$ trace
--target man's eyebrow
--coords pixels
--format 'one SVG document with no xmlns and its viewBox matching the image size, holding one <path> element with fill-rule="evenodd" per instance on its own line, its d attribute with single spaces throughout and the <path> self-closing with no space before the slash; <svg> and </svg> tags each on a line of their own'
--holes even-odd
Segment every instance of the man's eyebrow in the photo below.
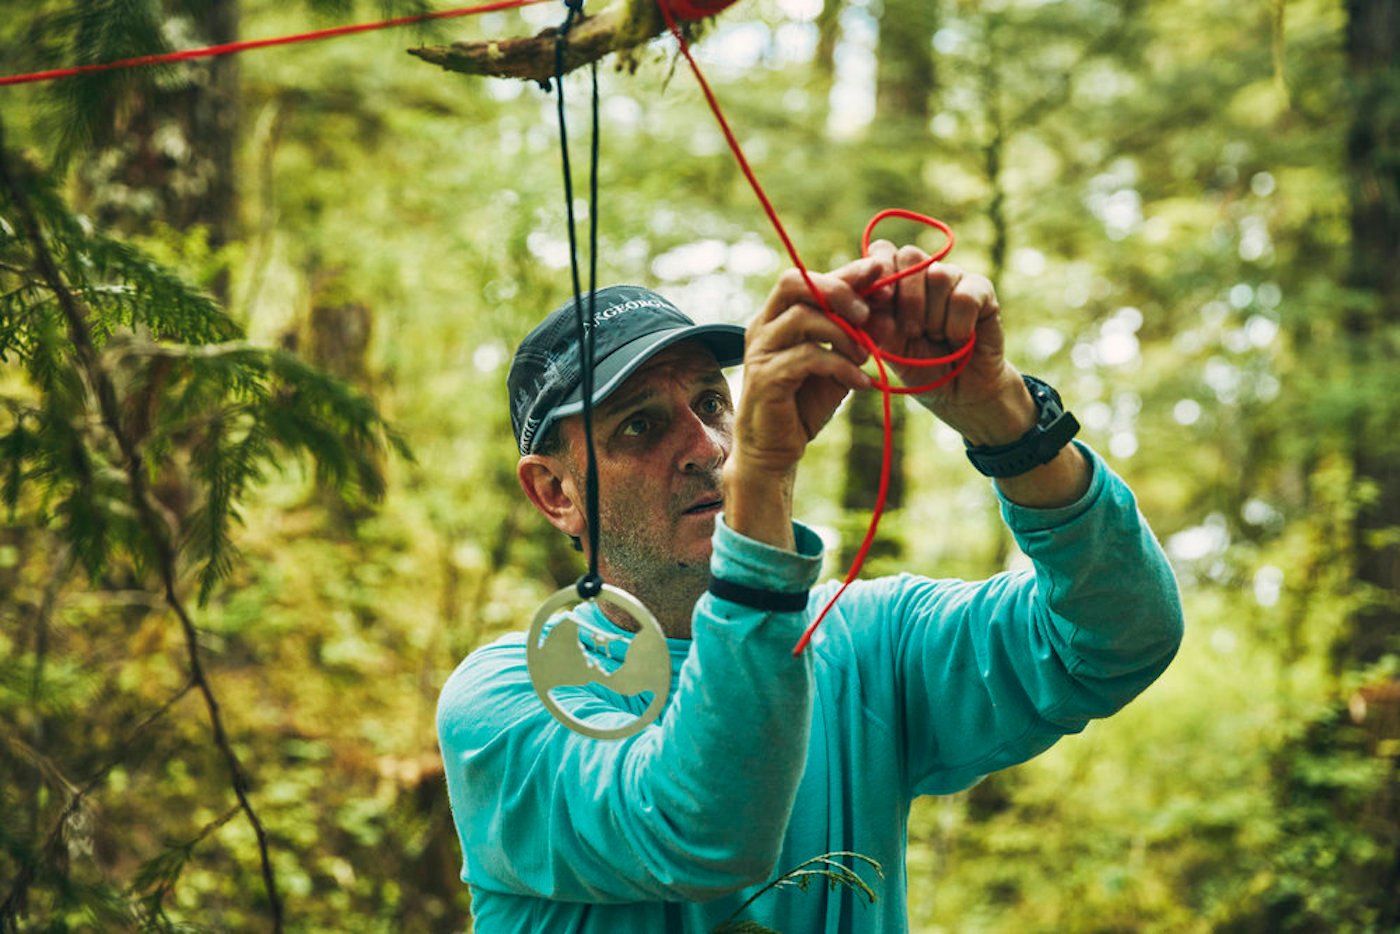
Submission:
<svg viewBox="0 0 1400 934">
<path fill-rule="evenodd" d="M 651 387 L 643 387 L 637 391 L 614 398 L 606 400 L 598 406 L 599 414 L 606 418 L 624 410 L 630 409 L 650 399 L 656 395 L 655 389 Z"/>
<path fill-rule="evenodd" d="M 728 382 L 722 372 L 716 371 L 710 371 L 701 375 L 699 382 L 707 386 L 717 386 L 721 385 L 728 386 Z"/>
<path fill-rule="evenodd" d="M 629 410 L 649 401 L 658 394 L 654 387 L 644 386 L 633 392 L 606 400 L 595 409 L 601 417 L 611 417 L 625 410 Z M 706 387 L 729 386 L 722 372 L 709 371 L 699 375 L 697 382 Z"/>
</svg>

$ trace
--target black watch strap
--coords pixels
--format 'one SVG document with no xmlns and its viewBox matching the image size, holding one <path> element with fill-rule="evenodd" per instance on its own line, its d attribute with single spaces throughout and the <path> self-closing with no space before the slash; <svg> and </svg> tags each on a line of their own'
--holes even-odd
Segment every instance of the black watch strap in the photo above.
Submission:
<svg viewBox="0 0 1400 934">
<path fill-rule="evenodd" d="M 1019 439 L 1006 445 L 994 446 L 975 446 L 965 442 L 968 459 L 979 472 L 992 478 L 1006 478 L 1025 473 L 1052 460 L 1071 440 L 1079 431 L 1080 425 L 1073 415 L 1064 408 L 1059 394 L 1053 387 L 1033 376 L 1024 375 L 1023 380 L 1037 406 L 1038 422 Z"/>
</svg>

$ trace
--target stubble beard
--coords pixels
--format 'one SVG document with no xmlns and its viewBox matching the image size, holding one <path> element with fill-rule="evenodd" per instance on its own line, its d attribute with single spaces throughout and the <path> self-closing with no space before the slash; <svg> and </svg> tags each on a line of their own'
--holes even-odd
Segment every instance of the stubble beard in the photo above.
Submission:
<svg viewBox="0 0 1400 934">
<path fill-rule="evenodd" d="M 608 582 L 634 593 L 652 612 L 669 638 L 690 638 L 693 608 L 708 586 L 709 553 L 680 558 L 675 554 L 673 537 L 677 526 L 670 522 L 660 522 L 640 505 L 624 496 L 600 511 L 600 556 Z M 636 623 L 627 624 L 614 620 L 628 629 L 636 629 Z"/>
</svg>

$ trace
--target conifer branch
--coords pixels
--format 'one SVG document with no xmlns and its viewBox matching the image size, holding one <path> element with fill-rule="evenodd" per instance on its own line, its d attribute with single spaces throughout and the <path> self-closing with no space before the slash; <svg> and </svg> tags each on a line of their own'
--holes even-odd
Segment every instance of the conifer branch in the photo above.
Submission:
<svg viewBox="0 0 1400 934">
<path fill-rule="evenodd" d="M 4 900 L 0 905 L 0 932 L 18 931 L 18 916 L 30 886 L 42 861 L 56 854 L 74 820 L 89 795 L 99 787 L 123 759 L 120 754 L 103 766 L 80 787 L 75 787 L 54 768 L 51 774 L 53 781 L 68 793 L 68 800 L 33 857 L 22 865 Z M 116 747 L 121 753 L 130 749 L 135 739 L 151 725 L 160 719 L 196 685 L 192 678 L 159 707 L 133 728 Z M 3 150 L 0 148 L 0 172 L 5 171 Z M 11 745 L 17 744 L 15 738 L 6 738 Z"/>
<path fill-rule="evenodd" d="M 87 315 L 65 283 L 48 246 L 40 221 L 12 168 L 0 120 L 0 182 L 10 195 L 40 274 L 57 299 L 81 371 L 95 397 L 103 424 L 120 450 L 132 507 L 152 549 L 155 567 L 162 583 L 166 601 L 180 622 L 185 638 L 191 679 L 204 699 L 215 743 L 224 758 L 239 805 L 253 827 L 258 844 L 264 887 L 269 900 L 274 932 L 283 930 L 282 908 L 271 863 L 267 834 L 248 796 L 248 778 L 226 734 L 216 698 L 202 665 L 195 625 L 176 589 L 177 577 L 176 550 L 171 529 L 150 490 L 143 451 L 124 428 L 113 378 L 103 365 Z"/>
<path fill-rule="evenodd" d="M 209 822 L 192 838 L 169 848 L 147 863 L 138 871 L 131 887 L 133 892 L 140 892 L 142 920 L 146 929 L 171 930 L 172 926 L 165 914 L 165 899 L 169 896 L 197 846 L 239 814 L 241 809 L 236 804 Z"/>
</svg>

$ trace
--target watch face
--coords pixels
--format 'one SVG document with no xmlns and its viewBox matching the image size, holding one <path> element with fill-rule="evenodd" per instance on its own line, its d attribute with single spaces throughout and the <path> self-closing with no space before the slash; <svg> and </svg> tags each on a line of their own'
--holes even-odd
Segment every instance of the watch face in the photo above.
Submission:
<svg viewBox="0 0 1400 934">
<path fill-rule="evenodd" d="M 1052 386 L 1036 377 L 1033 376 L 1023 375 L 1023 379 L 1028 388 L 1037 399 L 1049 399 L 1060 403 L 1060 397 L 1058 393 Z"/>
<path fill-rule="evenodd" d="M 1039 417 L 1038 426 L 1045 427 L 1052 423 L 1063 411 L 1063 406 L 1058 392 L 1048 384 L 1033 376 L 1023 375 L 1023 379 L 1037 405 Z"/>
</svg>

